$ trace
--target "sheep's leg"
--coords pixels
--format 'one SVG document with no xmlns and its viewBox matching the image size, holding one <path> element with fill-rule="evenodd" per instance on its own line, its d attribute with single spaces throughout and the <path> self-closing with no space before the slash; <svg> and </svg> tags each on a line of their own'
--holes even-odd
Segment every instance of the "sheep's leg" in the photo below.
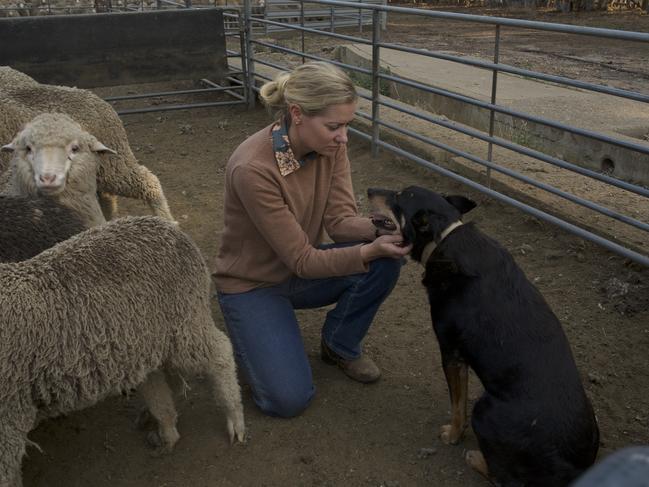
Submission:
<svg viewBox="0 0 649 487">
<path fill-rule="evenodd" d="M 115 216 L 117 212 L 117 200 L 116 196 L 106 193 L 101 192 L 97 194 L 102 213 L 107 221 L 111 220 Z"/>
<path fill-rule="evenodd" d="M 26 451 L 26 447 L 27 443 L 38 446 L 34 443 L 29 441 L 27 437 L 28 433 L 33 427 L 35 423 L 36 413 L 36 408 L 25 408 L 20 404 L 14 404 L 10 403 L 5 405 L 5 411 L 12 411 L 14 418 L 10 412 L 9 418 L 4 411 L 0 420 L 0 437 L 3 441 L 0 445 L 0 487 L 22 487 L 21 463 Z"/>
<path fill-rule="evenodd" d="M 211 382 L 212 389 L 216 402 L 225 408 L 229 438 L 231 443 L 236 439 L 242 443 L 245 438 L 245 427 L 241 397 L 240 387 L 237 380 L 236 367 L 231 342 L 227 336 L 210 322 L 211 332 L 209 337 L 205 337 L 210 349 L 206 358 L 204 372 Z"/>
<path fill-rule="evenodd" d="M 160 183 L 158 178 L 149 169 L 139 164 L 132 166 L 124 164 L 117 166 L 109 166 L 106 170 L 101 164 L 100 166 L 97 178 L 98 191 L 104 192 L 120 196 L 142 200 L 149 205 L 155 215 L 174 221 Z"/>
<path fill-rule="evenodd" d="M 177 413 L 175 407 L 171 390 L 162 371 L 155 371 L 150 373 L 144 383 L 139 386 L 138 390 L 142 397 L 151 415 L 156 419 L 158 426 L 158 434 L 159 438 L 153 439 L 156 444 L 159 439 L 159 449 L 163 452 L 171 451 L 179 438 L 179 434 L 176 427 L 177 419 Z"/>
<path fill-rule="evenodd" d="M 0 449 L 0 487 L 22 487 L 21 464 L 22 458 L 25 453 L 27 432 L 24 433 L 13 430 L 5 436 L 6 431 L 3 425 L 2 429 L 3 435 L 2 447 Z"/>
</svg>

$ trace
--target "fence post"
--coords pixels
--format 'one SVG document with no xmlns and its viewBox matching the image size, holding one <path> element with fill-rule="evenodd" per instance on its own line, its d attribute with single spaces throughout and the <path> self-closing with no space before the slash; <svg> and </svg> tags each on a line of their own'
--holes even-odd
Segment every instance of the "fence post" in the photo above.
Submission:
<svg viewBox="0 0 649 487">
<path fill-rule="evenodd" d="M 242 56 L 242 67 L 245 71 L 245 80 L 246 90 L 245 88 L 248 109 L 251 110 L 255 108 L 255 102 L 256 96 L 254 88 L 255 79 L 254 74 L 253 49 L 251 41 L 252 35 L 252 9 L 251 0 L 244 0 L 245 44 L 245 56 Z M 245 69 L 244 66 L 244 60 L 245 62 Z"/>
<path fill-rule="evenodd" d="M 300 0 L 300 25 L 303 29 L 305 25 L 304 6 L 304 0 Z M 304 54 L 305 52 L 305 34 L 304 30 L 301 30 L 301 52 Z M 306 60 L 305 56 L 303 55 L 302 58 L 302 64 L 304 64 Z"/>
<path fill-rule="evenodd" d="M 335 21 L 335 8 L 336 7 L 332 6 L 330 8 L 330 32 L 332 32 L 332 34 L 335 30 L 335 25 L 334 27 Z"/>
<path fill-rule="evenodd" d="M 372 157 L 378 157 L 378 145 L 380 128 L 379 121 L 379 111 L 380 79 L 379 75 L 380 65 L 380 49 L 378 45 L 380 41 L 380 33 L 381 27 L 380 16 L 381 12 L 377 9 L 372 11 L 372 26 L 373 30 L 372 41 L 372 134 L 371 153 Z"/>
<path fill-rule="evenodd" d="M 362 23 L 363 15 L 363 10 L 364 9 L 360 8 L 358 10 L 358 23 L 359 33 L 362 33 L 363 31 L 363 21 Z M 362 4 L 363 0 L 358 0 L 360 4 L 361 2 Z"/>
<path fill-rule="evenodd" d="M 500 25 L 497 23 L 495 33 L 494 60 L 494 64 L 498 65 L 499 61 L 500 33 Z M 491 103 L 493 106 L 496 102 L 497 92 L 497 85 L 498 69 L 496 66 L 493 70 L 492 79 Z M 495 113 L 492 107 L 490 110 L 489 137 L 493 137 L 494 133 L 495 117 Z M 493 144 L 490 140 L 488 144 L 488 149 L 487 160 L 492 163 Z M 491 187 L 491 168 L 487 167 L 487 184 L 490 189 Z"/>
</svg>

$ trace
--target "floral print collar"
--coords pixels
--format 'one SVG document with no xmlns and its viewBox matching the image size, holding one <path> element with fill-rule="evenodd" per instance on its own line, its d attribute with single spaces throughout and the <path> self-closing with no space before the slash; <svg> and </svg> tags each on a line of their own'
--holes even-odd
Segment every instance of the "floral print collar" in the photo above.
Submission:
<svg viewBox="0 0 649 487">
<path fill-rule="evenodd" d="M 273 149 L 280 173 L 284 177 L 296 171 L 305 165 L 309 161 L 315 158 L 317 154 L 314 152 L 307 153 L 304 158 L 300 160 L 296 158 L 291 148 L 288 133 L 288 123 L 286 119 L 282 119 L 273 125 L 271 130 L 272 136 Z"/>
</svg>

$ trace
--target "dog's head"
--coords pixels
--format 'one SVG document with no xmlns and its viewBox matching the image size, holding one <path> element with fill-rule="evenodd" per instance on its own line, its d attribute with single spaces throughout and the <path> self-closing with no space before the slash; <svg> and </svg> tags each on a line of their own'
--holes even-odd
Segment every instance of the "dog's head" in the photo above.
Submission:
<svg viewBox="0 0 649 487">
<path fill-rule="evenodd" d="M 461 219 L 462 214 L 466 213 L 475 207 L 476 203 L 464 196 L 454 195 L 445 196 L 427 189 L 415 186 L 411 186 L 399 191 L 375 188 L 368 189 L 368 196 L 372 209 L 372 221 L 377 228 L 379 234 L 402 234 L 405 244 L 413 243 L 412 257 L 416 260 L 420 260 L 423 248 L 431 242 L 439 243 L 445 231 Z"/>
</svg>

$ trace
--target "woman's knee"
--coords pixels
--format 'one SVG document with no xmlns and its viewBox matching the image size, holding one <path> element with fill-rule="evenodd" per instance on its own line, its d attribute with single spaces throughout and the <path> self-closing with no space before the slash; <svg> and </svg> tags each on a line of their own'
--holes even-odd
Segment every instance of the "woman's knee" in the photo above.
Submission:
<svg viewBox="0 0 649 487">
<path fill-rule="evenodd" d="M 266 394 L 262 397 L 255 396 L 255 401 L 258 406 L 265 414 L 285 418 L 289 418 L 297 416 L 303 412 L 309 405 L 312 400 L 315 393 L 315 388 L 312 384 L 311 387 L 307 389 L 286 388 Z"/>
</svg>

